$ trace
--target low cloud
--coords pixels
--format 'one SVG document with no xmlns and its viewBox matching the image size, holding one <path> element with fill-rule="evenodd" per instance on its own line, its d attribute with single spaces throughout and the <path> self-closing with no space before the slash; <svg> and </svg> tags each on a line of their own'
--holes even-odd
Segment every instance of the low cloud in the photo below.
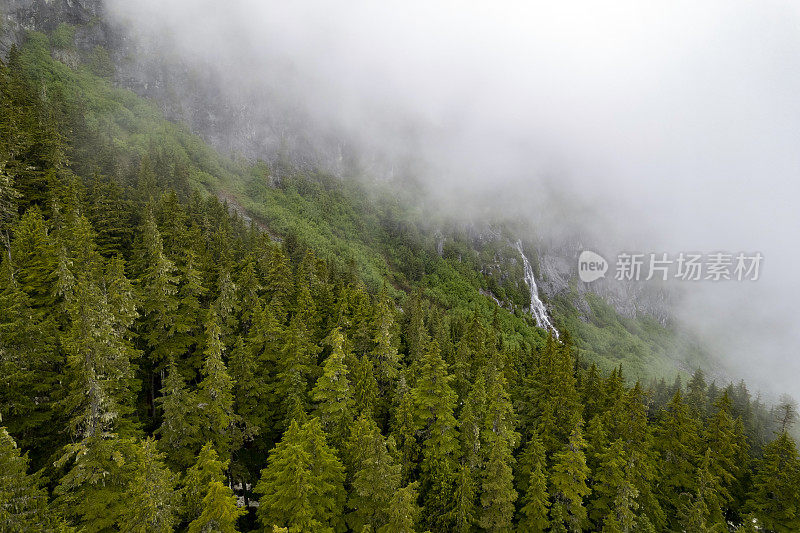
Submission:
<svg viewBox="0 0 800 533">
<path fill-rule="evenodd" d="M 797 273 L 800 177 L 800 10 L 791 2 L 765 1 L 545 2 L 364 1 L 328 2 L 108 0 L 111 11 L 142 35 L 157 35 L 178 56 L 198 68 L 211 69 L 226 94 L 250 97 L 253 109 L 271 108 L 301 117 L 309 135 L 335 139 L 413 173 L 429 187 L 443 207 L 494 209 L 535 219 L 558 199 L 558 210 L 548 210 L 547 224 L 554 231 L 577 222 L 610 249 L 662 252 L 700 251 L 761 252 L 765 257 L 761 279 L 755 283 L 699 284 L 686 291 L 679 319 L 710 338 L 723 352 L 733 374 L 746 375 L 754 385 L 798 394 L 800 327 L 794 311 L 800 290 Z"/>
</svg>

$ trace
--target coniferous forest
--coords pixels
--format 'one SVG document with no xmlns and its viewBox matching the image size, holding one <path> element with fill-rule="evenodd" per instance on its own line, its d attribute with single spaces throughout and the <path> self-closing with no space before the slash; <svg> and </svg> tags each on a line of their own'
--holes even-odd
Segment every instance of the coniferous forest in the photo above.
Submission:
<svg viewBox="0 0 800 533">
<path fill-rule="evenodd" d="M 622 366 L 600 369 L 583 356 L 565 329 L 558 340 L 496 306 L 452 304 L 410 274 L 404 283 L 373 283 L 353 263 L 322 252 L 301 235 L 249 221 L 210 192 L 209 150 L 186 136 L 181 158 L 164 149 L 180 135 L 177 128 L 138 133 L 133 126 L 154 112 L 131 95 L 112 120 L 100 104 L 115 91 L 96 63 L 73 71 L 50 57 L 53 41 L 34 33 L 25 47 L 12 50 L 0 65 L 0 521 L 0 531 L 266 532 L 497 532 L 800 531 L 800 460 L 792 433 L 795 411 L 791 402 L 767 406 L 742 383 L 718 384 L 697 371 L 690 379 L 634 381 Z M 312 182 L 333 191 L 337 185 L 309 176 L 284 180 L 277 188 Z M 402 238 L 403 222 L 386 215 L 383 223 Z M 404 243 L 411 255 L 423 256 L 412 239 Z M 330 191 L 327 208 L 335 210 L 338 196 Z"/>
</svg>

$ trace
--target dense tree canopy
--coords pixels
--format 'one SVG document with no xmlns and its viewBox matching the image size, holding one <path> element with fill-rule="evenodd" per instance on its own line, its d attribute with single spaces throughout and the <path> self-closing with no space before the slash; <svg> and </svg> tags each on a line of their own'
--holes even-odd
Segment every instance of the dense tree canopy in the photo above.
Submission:
<svg viewBox="0 0 800 533">
<path fill-rule="evenodd" d="M 533 531 L 724 531 L 732 524 L 744 531 L 795 531 L 800 529 L 800 460 L 791 432 L 794 415 L 789 402 L 772 411 L 751 397 L 743 383 L 720 388 L 697 371 L 685 387 L 627 382 L 622 367 L 605 373 L 579 359 L 567 332 L 558 340 L 503 309 L 451 305 L 432 281 L 416 283 L 427 266 L 410 260 L 405 282 L 375 286 L 287 231 L 277 237 L 212 196 L 154 143 L 115 139 L 88 128 L 79 95 L 65 82 L 42 88 L 42 36 L 23 53 L 14 49 L 0 65 L 0 472 L 0 531 L 288 531 L 292 532 Z M 400 233 L 401 221 L 387 217 L 386 233 Z"/>
</svg>

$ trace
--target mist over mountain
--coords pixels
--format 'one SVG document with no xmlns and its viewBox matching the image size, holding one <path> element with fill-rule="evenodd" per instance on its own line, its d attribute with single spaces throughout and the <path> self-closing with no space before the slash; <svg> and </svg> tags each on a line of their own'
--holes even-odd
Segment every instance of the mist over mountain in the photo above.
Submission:
<svg viewBox="0 0 800 533">
<path fill-rule="evenodd" d="M 454 11 L 449 3 L 388 2 L 375 5 L 353 2 L 332 6 L 322 2 L 281 3 L 234 1 L 222 13 L 216 2 L 111 2 L 108 9 L 140 39 L 157 43 L 200 73 L 244 120 L 248 138 L 221 145 L 257 157 L 274 158 L 280 149 L 293 150 L 293 158 L 340 172 L 361 173 L 372 179 L 392 176 L 421 181 L 436 198 L 437 205 L 459 218 L 495 213 L 533 220 L 541 233 L 586 235 L 584 243 L 612 252 L 762 252 L 766 260 L 758 283 L 696 284 L 683 288 L 678 318 L 719 346 L 733 372 L 754 372 L 762 387 L 796 391 L 798 328 L 791 315 L 800 287 L 793 271 L 798 259 L 795 234 L 800 222 L 791 200 L 797 193 L 798 87 L 798 10 L 789 3 L 710 2 L 700 6 L 679 1 L 642 5 L 571 2 L 560 4 L 507 2 L 465 5 Z"/>
<path fill-rule="evenodd" d="M 796 443 L 798 383 L 797 259 L 798 85 L 800 10 L 785 2 L 525 3 L 246 1 L 0 0 L 0 475 L 0 531 L 290 531 L 294 532 L 665 531 L 800 531 L 800 459 Z"/>
</svg>

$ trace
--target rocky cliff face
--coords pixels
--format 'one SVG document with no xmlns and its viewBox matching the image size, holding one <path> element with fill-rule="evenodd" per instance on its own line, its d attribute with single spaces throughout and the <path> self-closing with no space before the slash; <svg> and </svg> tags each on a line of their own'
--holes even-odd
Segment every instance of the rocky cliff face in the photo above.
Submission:
<svg viewBox="0 0 800 533">
<path fill-rule="evenodd" d="M 643 281 L 623 281 L 615 280 L 613 258 L 609 258 L 609 269 L 605 277 L 589 283 L 584 283 L 578 279 L 577 258 L 586 247 L 578 237 L 549 241 L 538 241 L 536 248 L 538 256 L 538 287 L 547 299 L 553 299 L 570 295 L 573 285 L 578 297 L 570 296 L 571 302 L 583 316 L 587 317 L 591 310 L 586 300 L 586 294 L 596 294 L 608 302 L 623 316 L 629 317 L 646 316 L 654 318 L 663 325 L 668 325 L 672 316 L 672 306 L 677 295 L 674 289 Z"/>
<path fill-rule="evenodd" d="M 98 45 L 106 46 L 111 39 L 111 31 L 105 19 L 102 0 L 0 0 L 0 54 L 5 55 L 10 47 L 21 42 L 26 32 L 31 30 L 50 32 L 54 30 L 62 23 L 67 23 L 78 27 L 75 44 L 80 49 L 89 50 Z"/>
</svg>

